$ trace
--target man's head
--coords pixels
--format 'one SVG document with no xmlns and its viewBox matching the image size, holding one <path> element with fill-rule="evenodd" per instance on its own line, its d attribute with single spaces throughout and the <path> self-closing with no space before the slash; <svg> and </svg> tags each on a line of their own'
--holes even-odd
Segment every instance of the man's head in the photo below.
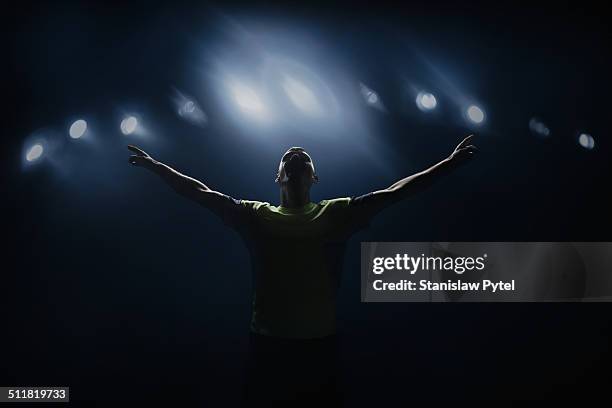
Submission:
<svg viewBox="0 0 612 408">
<path fill-rule="evenodd" d="M 292 147 L 285 152 L 282 157 L 279 166 L 276 181 L 282 188 L 284 186 L 294 188 L 305 188 L 309 189 L 313 183 L 317 182 L 318 178 L 315 172 L 314 164 L 309 154 L 302 147 Z"/>
</svg>

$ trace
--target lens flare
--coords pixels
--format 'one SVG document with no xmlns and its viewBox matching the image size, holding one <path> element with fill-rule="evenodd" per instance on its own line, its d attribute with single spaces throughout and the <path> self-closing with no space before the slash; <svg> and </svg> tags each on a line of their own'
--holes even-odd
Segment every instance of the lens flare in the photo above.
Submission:
<svg viewBox="0 0 612 408">
<path fill-rule="evenodd" d="M 82 137 L 85 133 L 87 129 L 87 123 L 84 119 L 81 119 L 77 120 L 70 126 L 69 131 L 69 136 L 74 139 L 78 139 Z"/>
<path fill-rule="evenodd" d="M 420 92 L 417 96 L 416 101 L 417 107 L 422 111 L 430 111 L 436 108 L 437 104 L 437 101 L 434 95 L 428 92 Z"/>
<path fill-rule="evenodd" d="M 26 159 L 28 162 L 32 162 L 38 160 L 42 155 L 44 151 L 43 147 L 40 143 L 36 143 L 38 144 L 35 144 L 28 150 L 26 155 Z"/>
<path fill-rule="evenodd" d="M 314 93 L 303 83 L 291 77 L 285 76 L 282 86 L 283 90 L 294 106 L 304 113 L 311 115 L 320 115 L 323 111 Z"/>
<path fill-rule="evenodd" d="M 265 108 L 261 99 L 253 89 L 243 84 L 236 82 L 230 84 L 230 90 L 234 100 L 240 109 L 247 113 L 255 115 L 260 115 L 265 112 Z"/>
<path fill-rule="evenodd" d="M 138 125 L 138 121 L 136 117 L 132 116 L 129 116 L 122 120 L 120 127 L 121 131 L 124 135 L 128 135 L 133 133 L 136 129 Z"/>
<path fill-rule="evenodd" d="M 466 111 L 467 116 L 470 121 L 476 124 L 480 124 L 484 121 L 485 115 L 482 109 L 479 107 L 475 105 L 470 105 Z"/>
<path fill-rule="evenodd" d="M 578 141 L 581 146 L 586 149 L 589 150 L 593 149 L 595 146 L 595 142 L 593 137 L 589 134 L 585 133 L 581 133 L 578 138 Z"/>
</svg>

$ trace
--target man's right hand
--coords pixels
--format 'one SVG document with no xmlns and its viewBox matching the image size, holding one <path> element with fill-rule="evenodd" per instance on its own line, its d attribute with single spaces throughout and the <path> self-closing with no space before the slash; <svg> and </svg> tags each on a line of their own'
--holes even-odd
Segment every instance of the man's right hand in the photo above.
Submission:
<svg viewBox="0 0 612 408">
<path fill-rule="evenodd" d="M 137 147 L 133 145 L 127 145 L 129 150 L 136 154 L 129 156 L 129 163 L 136 166 L 146 167 L 154 163 L 154 160 L 145 152 Z"/>
<path fill-rule="evenodd" d="M 449 160 L 454 164 L 463 164 L 467 162 L 472 159 L 475 153 L 478 149 L 475 145 L 471 144 L 472 139 L 474 135 L 470 134 L 457 146 L 453 152 L 449 157 Z"/>
</svg>

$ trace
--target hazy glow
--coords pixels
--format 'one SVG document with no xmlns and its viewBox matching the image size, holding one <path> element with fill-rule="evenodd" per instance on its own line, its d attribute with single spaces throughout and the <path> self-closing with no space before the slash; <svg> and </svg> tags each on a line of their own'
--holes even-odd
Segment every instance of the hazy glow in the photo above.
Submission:
<svg viewBox="0 0 612 408">
<path fill-rule="evenodd" d="M 138 125 L 138 120 L 133 116 L 129 116 L 122 120 L 120 127 L 121 131 L 124 135 L 128 135 L 133 133 L 136 129 Z"/>
<path fill-rule="evenodd" d="M 232 82 L 229 87 L 233 98 L 237 105 L 245 112 L 254 115 L 261 115 L 265 113 L 265 107 L 261 99 L 253 89 L 243 84 L 236 82 Z"/>
<path fill-rule="evenodd" d="M 546 137 L 550 136 L 551 132 L 549 128 L 539 119 L 534 117 L 534 118 L 530 119 L 529 124 L 529 128 L 534 135 L 542 137 Z"/>
<path fill-rule="evenodd" d="M 365 101 L 369 106 L 380 110 L 385 112 L 385 109 L 379 96 L 376 92 L 362 83 L 361 82 L 360 87 L 361 94 Z"/>
<path fill-rule="evenodd" d="M 581 133 L 578 138 L 578 141 L 581 146 L 586 149 L 590 150 L 594 148 L 595 144 L 594 138 L 589 134 L 585 133 Z"/>
<path fill-rule="evenodd" d="M 180 118 L 196 126 L 205 126 L 208 120 L 207 116 L 199 106 L 195 99 L 183 93 L 177 89 L 174 89 L 175 93 L 171 99 L 175 107 L 177 113 Z"/>
<path fill-rule="evenodd" d="M 179 109 L 179 115 L 186 115 L 194 112 L 195 110 L 195 103 L 192 101 L 188 101 L 181 107 L 183 108 Z"/>
<path fill-rule="evenodd" d="M 286 76 L 282 84 L 283 89 L 295 107 L 308 114 L 318 114 L 322 113 L 321 107 L 314 93 L 305 85 L 301 82 L 293 78 Z"/>
<path fill-rule="evenodd" d="M 87 122 L 84 120 L 80 119 L 78 120 L 77 120 L 70 126 L 69 131 L 69 136 L 74 139 L 77 139 L 83 136 L 87 129 Z"/>
<path fill-rule="evenodd" d="M 473 122 L 473 123 L 478 124 L 482 123 L 484 120 L 484 114 L 483 110 L 479 107 L 475 105 L 470 105 L 466 111 L 468 119 Z"/>
<path fill-rule="evenodd" d="M 38 143 L 32 146 L 28 151 L 26 155 L 26 159 L 29 163 L 38 159 L 42 156 L 44 150 L 42 145 Z"/>
<path fill-rule="evenodd" d="M 430 93 L 426 92 L 420 92 L 416 98 L 416 103 L 418 108 L 423 111 L 429 111 L 434 109 L 437 105 L 437 101 L 434 95 Z"/>
<path fill-rule="evenodd" d="M 378 101 L 378 96 L 375 92 L 371 92 L 367 97 L 367 102 L 370 104 L 376 104 Z"/>
</svg>

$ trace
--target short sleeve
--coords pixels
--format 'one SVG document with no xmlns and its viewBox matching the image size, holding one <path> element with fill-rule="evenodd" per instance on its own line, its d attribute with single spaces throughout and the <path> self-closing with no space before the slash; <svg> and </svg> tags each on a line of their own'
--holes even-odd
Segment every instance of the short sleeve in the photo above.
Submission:
<svg viewBox="0 0 612 408">
<path fill-rule="evenodd" d="M 222 206 L 224 209 L 221 214 L 222 221 L 225 225 L 238 230 L 242 230 L 252 226 L 257 212 L 263 206 L 268 204 L 259 201 L 236 199 L 226 195 L 224 197 L 227 201 L 227 205 Z"/>
<path fill-rule="evenodd" d="M 373 216 L 372 209 L 372 192 L 364 195 L 326 200 L 323 202 L 329 209 L 336 221 L 335 224 L 340 236 L 349 236 L 359 231 L 369 227 L 370 220 Z"/>
<path fill-rule="evenodd" d="M 372 192 L 363 195 L 350 197 L 350 200 L 348 206 L 348 210 L 353 223 L 354 228 L 353 232 L 368 228 L 370 226 L 370 222 L 373 217 L 378 211 L 376 211 L 374 203 L 374 197 Z"/>
<path fill-rule="evenodd" d="M 353 207 L 353 208 L 362 209 L 366 208 L 368 205 L 368 203 L 371 203 L 373 199 L 373 192 L 371 192 L 366 194 L 358 196 L 353 196 L 350 198 L 349 205 Z"/>
</svg>

